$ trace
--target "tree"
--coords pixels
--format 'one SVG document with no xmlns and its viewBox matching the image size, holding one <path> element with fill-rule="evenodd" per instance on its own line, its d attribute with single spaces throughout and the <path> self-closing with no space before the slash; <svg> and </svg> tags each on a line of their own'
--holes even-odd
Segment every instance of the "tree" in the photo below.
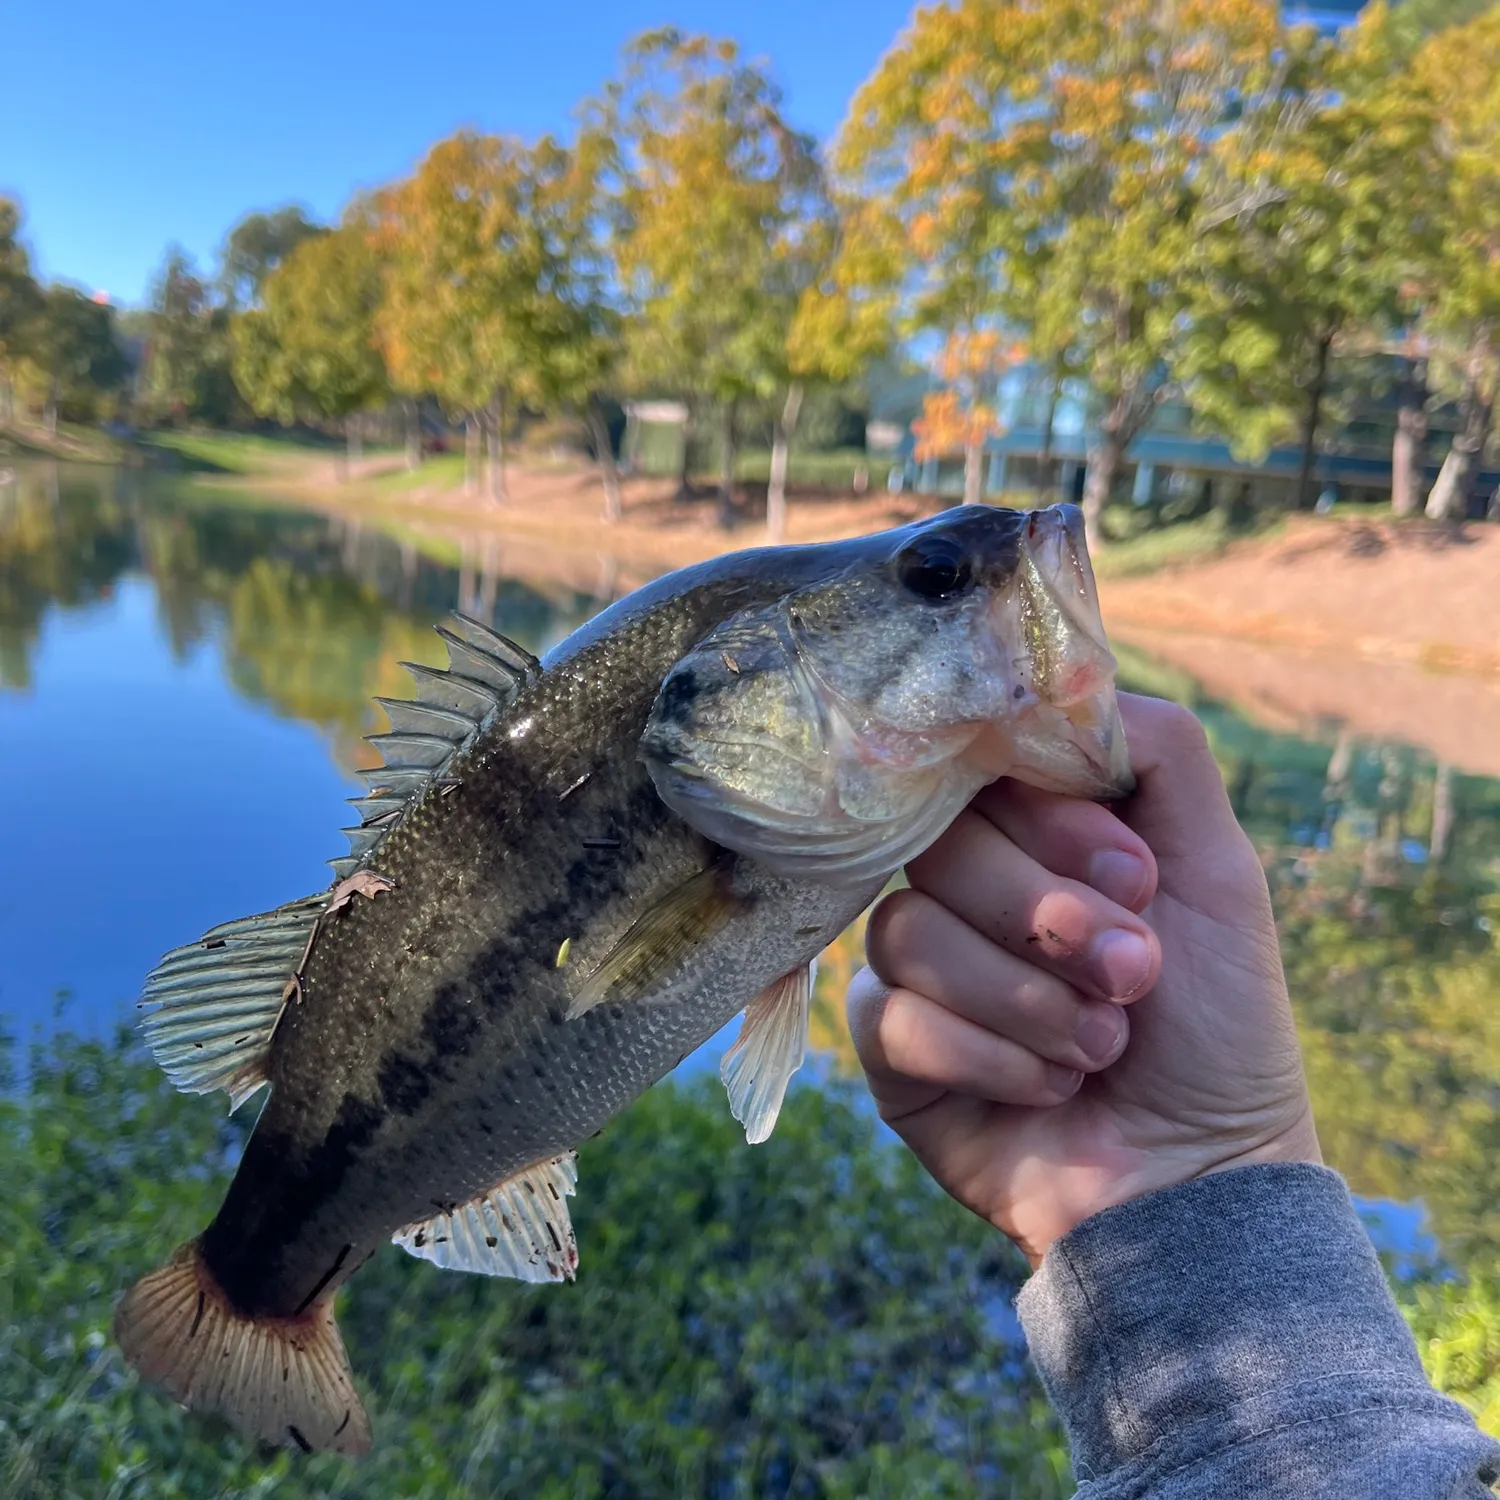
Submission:
<svg viewBox="0 0 1500 1500">
<path fill-rule="evenodd" d="M 1346 31 L 1339 44 L 1309 54 L 1297 91 L 1286 91 L 1293 124 L 1268 139 L 1232 127 L 1214 143 L 1212 155 L 1227 205 L 1217 223 L 1204 226 L 1186 285 L 1187 331 L 1173 366 L 1196 412 L 1230 439 L 1237 451 L 1258 461 L 1272 444 L 1295 434 L 1301 450 L 1295 505 L 1305 509 L 1313 503 L 1313 475 L 1337 357 L 1347 346 L 1358 352 L 1401 318 L 1399 289 L 1419 251 L 1430 170 L 1425 122 L 1411 109 L 1393 108 L 1382 86 L 1391 66 L 1380 25 L 1365 23 Z"/>
<path fill-rule="evenodd" d="M 1272 129 L 1300 54 L 1269 0 L 1066 0 L 957 0 L 923 9 L 856 96 L 840 139 L 838 160 L 895 226 L 884 234 L 907 245 L 905 298 L 911 324 L 967 334 L 988 327 L 1012 328 L 1046 365 L 1070 349 L 1088 376 L 1100 409 L 1090 457 L 1083 506 L 1094 538 L 1126 452 L 1170 387 L 1186 273 L 1205 218 L 1222 209 L 1218 183 L 1203 165 L 1212 142 L 1232 122 L 1246 135 Z"/>
<path fill-rule="evenodd" d="M 412 178 L 379 197 L 374 206 L 376 242 L 385 266 L 385 289 L 377 320 L 378 338 L 396 389 L 408 395 L 431 394 L 451 411 L 463 414 L 469 433 L 466 484 L 476 487 L 479 432 L 488 435 L 491 494 L 498 499 L 505 495 L 504 440 L 508 405 L 513 398 L 533 395 L 540 336 L 546 321 L 537 314 L 550 266 L 539 191 L 538 156 L 518 140 L 461 132 L 432 148 Z M 544 155 L 553 148 L 547 142 L 536 151 Z"/>
<path fill-rule="evenodd" d="M 532 364 L 527 385 L 543 407 L 570 409 L 583 417 L 600 471 L 604 498 L 604 521 L 611 524 L 623 518 L 622 496 L 605 403 L 618 378 L 622 349 L 622 316 L 613 293 L 613 263 L 606 184 L 614 157 L 613 142 L 598 128 L 587 128 L 572 148 L 545 137 L 525 152 L 531 202 L 528 218 L 537 241 L 537 280 L 524 338 Z"/>
<path fill-rule="evenodd" d="M 998 411 L 998 389 L 1001 378 L 1024 354 L 1018 346 L 1004 347 L 997 332 L 989 331 L 950 334 L 935 368 L 942 387 L 925 395 L 921 415 L 913 424 L 917 459 L 937 458 L 958 450 L 964 454 L 964 504 L 982 503 L 984 491 L 983 448 L 988 439 L 1002 431 Z"/>
<path fill-rule="evenodd" d="M 374 248 L 359 227 L 347 227 L 304 240 L 268 278 L 262 290 L 262 306 L 238 315 L 234 327 L 235 377 L 245 398 L 258 413 L 288 424 L 298 419 L 328 422 L 343 428 L 351 458 L 359 452 L 359 415 L 384 400 L 390 390 L 376 340 L 375 320 L 383 290 Z"/>
<path fill-rule="evenodd" d="M 802 227 L 811 221 L 823 186 L 814 143 L 785 122 L 779 90 L 763 67 L 742 60 L 734 43 L 667 29 L 645 34 L 629 46 L 624 77 L 611 85 L 599 113 L 619 145 L 617 256 L 621 286 L 630 310 L 628 363 L 635 383 L 669 390 L 718 409 L 720 435 L 719 517 L 726 529 L 734 519 L 734 473 L 741 420 L 747 407 L 770 399 L 789 385 L 788 336 L 803 292 L 811 279 L 799 250 Z"/>
<path fill-rule="evenodd" d="M 21 380 L 41 408 L 47 431 L 55 435 L 61 408 L 68 406 L 81 416 L 97 417 L 102 400 L 122 385 L 128 373 L 128 364 L 115 336 L 112 309 L 105 303 L 95 301 L 73 286 L 55 282 L 42 293 L 38 309 L 25 327 Z"/>
<path fill-rule="evenodd" d="M 0 196 L 0 418 L 9 421 L 13 415 L 13 386 L 18 362 L 25 349 L 26 330 L 41 309 L 41 291 L 30 272 L 29 257 L 19 238 L 22 219 L 20 206 L 13 200 Z"/>
<path fill-rule="evenodd" d="M 300 206 L 289 205 L 269 212 L 254 212 L 245 216 L 230 230 L 221 253 L 218 290 L 225 305 L 232 311 L 242 310 L 258 304 L 266 278 L 301 244 L 324 230 L 307 217 Z"/>
<path fill-rule="evenodd" d="M 147 345 L 141 395 L 150 415 L 182 421 L 201 412 L 214 364 L 228 362 L 220 325 L 216 328 L 214 303 L 208 285 L 197 272 L 192 261 L 180 247 L 171 246 L 154 281 L 146 323 Z"/>
<path fill-rule="evenodd" d="M 1500 8 L 1492 8 L 1473 21 L 1437 32 L 1416 53 L 1405 85 L 1418 107 L 1430 111 L 1433 143 L 1441 170 L 1435 213 L 1436 252 L 1430 260 L 1421 297 L 1426 310 L 1423 324 L 1433 337 L 1432 370 L 1457 398 L 1459 427 L 1427 502 L 1428 517 L 1461 520 L 1468 512 L 1500 388 L 1500 142 Z"/>
</svg>

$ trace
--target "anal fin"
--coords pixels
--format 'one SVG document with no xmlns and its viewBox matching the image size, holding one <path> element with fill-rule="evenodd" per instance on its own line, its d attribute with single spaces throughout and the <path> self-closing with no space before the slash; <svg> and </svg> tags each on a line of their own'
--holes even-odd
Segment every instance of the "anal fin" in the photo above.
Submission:
<svg viewBox="0 0 1500 1500">
<path fill-rule="evenodd" d="M 773 982 L 747 1006 L 738 1038 L 722 1059 L 721 1072 L 734 1118 L 745 1126 L 747 1141 L 753 1145 L 766 1141 L 774 1129 L 791 1076 L 800 1068 L 805 1054 L 815 963 L 809 963 Z"/>
<path fill-rule="evenodd" d="M 467 1203 L 401 1230 L 392 1240 L 415 1257 L 427 1259 L 440 1267 L 537 1283 L 573 1279 L 578 1260 L 576 1240 L 565 1200 L 576 1188 L 576 1155 L 570 1152 L 519 1173 Z"/>
</svg>

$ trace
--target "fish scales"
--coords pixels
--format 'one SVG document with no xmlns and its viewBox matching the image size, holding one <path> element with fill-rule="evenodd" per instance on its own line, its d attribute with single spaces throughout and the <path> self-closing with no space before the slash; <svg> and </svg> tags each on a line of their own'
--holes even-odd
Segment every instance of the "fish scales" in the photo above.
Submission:
<svg viewBox="0 0 1500 1500">
<path fill-rule="evenodd" d="M 754 916 L 703 946 L 667 993 L 642 1006 L 611 1003 L 565 1025 L 568 1000 L 555 958 L 564 939 L 583 972 L 610 950 L 643 909 L 708 866 L 716 850 L 662 804 L 635 749 L 662 674 L 724 604 L 713 595 L 671 615 L 649 614 L 632 629 L 605 636 L 537 679 L 450 773 L 461 785 L 452 796 L 431 795 L 377 850 L 372 865 L 395 886 L 374 901 L 357 900 L 327 920 L 303 973 L 301 1001 L 287 1008 L 268 1058 L 271 1093 L 225 1202 L 204 1238 L 205 1261 L 233 1301 L 248 1312 L 286 1316 L 345 1278 L 397 1229 L 481 1192 L 511 1173 L 572 1147 L 734 1017 L 751 993 L 816 955 L 872 899 L 881 881 L 846 892 L 751 871 L 740 886 L 754 900 Z M 618 848 L 588 848 L 584 840 L 603 834 L 620 840 Z"/>
<path fill-rule="evenodd" d="M 455 622 L 448 673 L 417 667 L 418 700 L 391 706 L 390 765 L 331 891 L 231 922 L 166 956 L 146 982 L 147 1036 L 172 1081 L 193 1093 L 224 1088 L 235 1107 L 268 1082 L 270 1094 L 214 1221 L 121 1299 L 114 1332 L 130 1364 L 189 1407 L 216 1410 L 265 1441 L 358 1455 L 372 1438 L 333 1316 L 333 1292 L 388 1238 L 446 1267 L 544 1280 L 572 1274 L 572 1149 L 742 1010 L 745 1022 L 721 1072 L 748 1141 L 769 1135 L 806 1041 L 811 961 L 874 897 L 892 872 L 934 842 L 980 786 L 1006 773 L 1069 795 L 1120 796 L 1131 786 L 1108 653 L 1077 511 L 961 507 L 871 538 L 735 554 L 668 575 L 601 613 L 539 664 L 479 623 Z"/>
</svg>

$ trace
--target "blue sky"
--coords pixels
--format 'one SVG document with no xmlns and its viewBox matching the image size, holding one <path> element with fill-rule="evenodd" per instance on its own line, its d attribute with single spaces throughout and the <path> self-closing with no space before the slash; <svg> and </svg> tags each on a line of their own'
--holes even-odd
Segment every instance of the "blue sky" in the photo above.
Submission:
<svg viewBox="0 0 1500 1500">
<path fill-rule="evenodd" d="M 27 237 L 40 272 L 138 303 L 168 242 L 177 241 L 207 266 L 228 227 L 246 211 L 298 200 L 323 218 L 334 214 L 355 187 L 372 185 L 405 172 L 431 142 L 462 125 L 527 134 L 567 129 L 573 105 L 612 75 L 624 40 L 660 23 L 735 36 L 751 54 L 771 58 L 793 122 L 826 138 L 837 126 L 848 99 L 908 18 L 911 0 L 772 0 L 715 4 L 705 0 L 493 0 L 436 11 L 382 0 L 265 0 L 252 7 L 70 0 L 66 6 L 19 2 L 7 7 L 0 43 L 0 190 L 20 196 L 27 212 Z"/>
</svg>

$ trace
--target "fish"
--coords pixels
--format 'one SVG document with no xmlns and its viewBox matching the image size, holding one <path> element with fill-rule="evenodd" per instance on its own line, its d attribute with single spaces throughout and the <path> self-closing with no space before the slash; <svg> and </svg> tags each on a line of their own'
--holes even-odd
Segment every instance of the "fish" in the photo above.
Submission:
<svg viewBox="0 0 1500 1500">
<path fill-rule="evenodd" d="M 144 1039 L 174 1085 L 189 1093 L 227 1092 L 231 1110 L 269 1090 L 222 1203 L 207 1228 L 124 1294 L 113 1336 L 139 1374 L 191 1409 L 215 1412 L 265 1443 L 361 1456 L 373 1436 L 334 1317 L 334 1293 L 387 1241 L 441 1268 L 540 1282 L 572 1280 L 579 1258 L 569 1214 L 578 1145 L 734 1018 L 744 1019 L 721 1067 L 731 1109 L 752 1144 L 769 1138 L 805 1047 L 814 960 L 907 862 L 932 844 L 982 786 L 1005 774 L 1073 796 L 1120 798 L 1133 784 L 1080 512 L 967 506 L 847 542 L 744 550 L 668 574 L 611 605 L 540 660 L 480 622 L 462 617 L 439 629 L 450 658 L 445 670 L 411 664 L 415 698 L 381 701 L 391 728 L 370 738 L 382 754 L 327 890 L 220 926 L 164 957 L 143 987 Z"/>
</svg>

